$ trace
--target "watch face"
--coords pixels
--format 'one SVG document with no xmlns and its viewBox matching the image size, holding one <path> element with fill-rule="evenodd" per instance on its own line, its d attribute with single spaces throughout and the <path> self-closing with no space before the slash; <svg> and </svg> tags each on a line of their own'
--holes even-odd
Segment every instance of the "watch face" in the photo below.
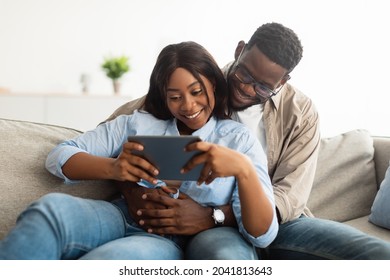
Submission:
<svg viewBox="0 0 390 280">
<path fill-rule="evenodd" d="M 221 212 L 223 211 L 219 209 L 215 209 L 213 214 L 214 220 L 218 223 L 223 223 L 225 218 L 225 216 L 223 212 Z"/>
</svg>

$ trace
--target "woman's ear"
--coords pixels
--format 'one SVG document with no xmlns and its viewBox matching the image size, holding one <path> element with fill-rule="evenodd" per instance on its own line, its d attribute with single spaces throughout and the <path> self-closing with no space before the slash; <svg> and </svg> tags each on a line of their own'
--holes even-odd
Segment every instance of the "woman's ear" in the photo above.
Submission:
<svg viewBox="0 0 390 280">
<path fill-rule="evenodd" d="M 237 60 L 242 51 L 245 46 L 245 42 L 241 40 L 241 42 L 240 40 L 236 48 L 234 56 L 235 60 Z"/>
</svg>

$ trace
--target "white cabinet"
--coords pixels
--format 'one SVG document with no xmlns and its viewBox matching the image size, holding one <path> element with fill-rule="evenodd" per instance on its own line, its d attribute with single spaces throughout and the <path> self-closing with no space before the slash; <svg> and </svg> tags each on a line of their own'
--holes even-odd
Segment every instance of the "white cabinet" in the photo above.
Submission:
<svg viewBox="0 0 390 280">
<path fill-rule="evenodd" d="M 121 105 L 131 100 L 130 96 L 71 95 L 41 94 L 0 94 L 0 118 L 13 119 L 52 124 L 74 128 L 83 131 L 92 129 L 108 117 Z"/>
</svg>

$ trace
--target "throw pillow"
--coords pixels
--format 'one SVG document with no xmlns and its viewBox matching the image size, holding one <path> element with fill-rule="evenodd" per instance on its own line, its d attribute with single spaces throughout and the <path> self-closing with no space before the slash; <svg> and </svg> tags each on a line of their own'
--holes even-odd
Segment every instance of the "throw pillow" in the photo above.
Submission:
<svg viewBox="0 0 390 280">
<path fill-rule="evenodd" d="M 66 139 L 72 138 L 82 133 L 74 129 L 44 124 L 35 123 L 23 121 L 0 119 L 0 153 L 1 157 L 0 164 L 0 241 L 14 225 L 17 217 L 22 210 L 34 200 L 49 192 L 62 192 L 77 196 L 98 199 L 109 199 L 118 192 L 111 185 L 109 181 L 83 181 L 78 184 L 70 185 L 65 185 L 62 180 L 49 173 L 45 167 L 45 162 L 47 155 L 57 144 Z"/>
<path fill-rule="evenodd" d="M 364 216 L 368 216 L 377 191 L 377 185 L 375 169 L 373 140 L 368 130 L 358 129 L 328 138 L 323 138 L 321 141 L 316 173 L 311 194 L 308 203 L 308 207 L 316 217 L 328 219 L 342 222 Z"/>
<path fill-rule="evenodd" d="M 380 186 L 380 188 L 376 196 L 371 209 L 371 213 L 369 217 L 369 221 L 376 225 L 386 228 L 390 229 L 390 161 L 389 166 L 386 172 L 385 177 Z"/>
</svg>

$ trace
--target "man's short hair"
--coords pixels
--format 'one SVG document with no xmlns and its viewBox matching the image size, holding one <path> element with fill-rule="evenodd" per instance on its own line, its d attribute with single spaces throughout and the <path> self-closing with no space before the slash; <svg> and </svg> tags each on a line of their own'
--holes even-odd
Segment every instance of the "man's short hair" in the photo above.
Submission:
<svg viewBox="0 0 390 280">
<path fill-rule="evenodd" d="M 302 59 L 303 48 L 298 37 L 294 31 L 278 23 L 266 23 L 257 29 L 248 42 L 248 48 L 250 48 L 254 45 L 272 61 L 286 69 L 290 73 Z"/>
</svg>

